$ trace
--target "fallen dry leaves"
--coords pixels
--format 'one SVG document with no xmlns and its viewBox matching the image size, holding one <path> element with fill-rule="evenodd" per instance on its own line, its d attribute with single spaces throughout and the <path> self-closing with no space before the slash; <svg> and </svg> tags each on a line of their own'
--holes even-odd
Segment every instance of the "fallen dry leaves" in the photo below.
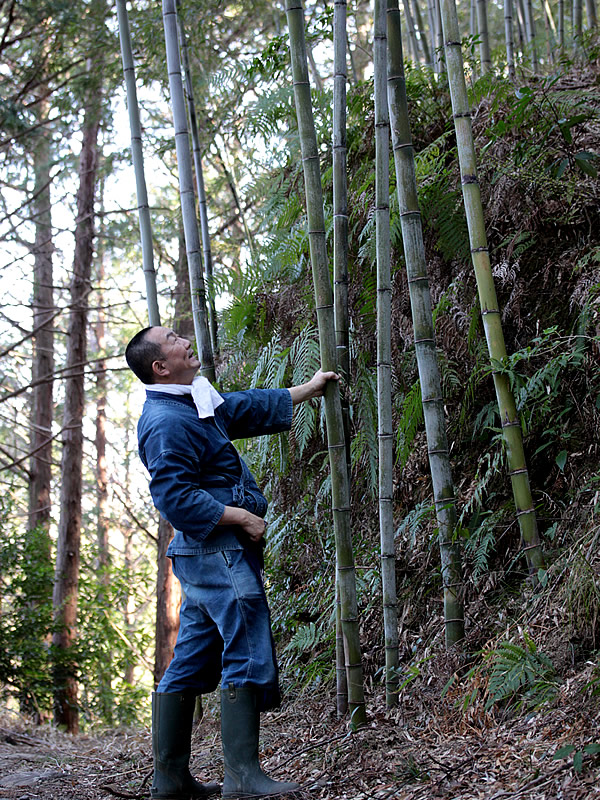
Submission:
<svg viewBox="0 0 600 800">
<path fill-rule="evenodd" d="M 593 754 L 584 754 L 581 771 L 575 771 L 572 756 L 558 760 L 552 757 L 560 747 L 571 743 L 578 750 L 599 739 L 600 704 L 597 698 L 583 694 L 577 681 L 570 692 L 566 690 L 551 709 L 514 717 L 482 713 L 462 713 L 450 699 L 440 700 L 439 692 L 412 688 L 398 709 L 386 710 L 381 694 L 369 697 L 369 726 L 357 732 L 349 731 L 347 721 L 338 721 L 326 696 L 301 696 L 280 711 L 265 715 L 261 743 L 263 768 L 275 777 L 301 781 L 300 799 L 329 800 L 434 800 L 441 797 L 450 800 L 581 800 L 600 796 L 600 759 Z M 151 744 L 148 730 L 123 730 L 70 737 L 48 727 L 35 728 L 5 715 L 0 730 L 0 797 L 15 800 L 108 800 L 115 797 L 148 798 L 151 775 Z M 194 735 L 193 771 L 201 779 L 220 780 L 222 769 L 218 714 L 209 702 L 205 717 Z"/>
</svg>

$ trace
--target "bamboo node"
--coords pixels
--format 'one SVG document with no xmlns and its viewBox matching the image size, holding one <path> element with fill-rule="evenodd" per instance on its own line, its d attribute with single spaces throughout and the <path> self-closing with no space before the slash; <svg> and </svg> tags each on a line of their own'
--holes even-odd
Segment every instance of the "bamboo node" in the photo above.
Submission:
<svg viewBox="0 0 600 800">
<path fill-rule="evenodd" d="M 393 151 L 394 151 L 411 148 L 413 147 L 412 142 L 408 142 L 404 143 L 399 143 L 393 146 Z"/>
<path fill-rule="evenodd" d="M 528 471 L 526 467 L 522 468 L 509 471 L 509 475 L 511 476 L 521 474 L 528 474 Z"/>
<path fill-rule="evenodd" d="M 541 544 L 537 543 L 535 544 L 528 545 L 526 546 L 521 548 L 521 552 L 526 552 L 533 549 L 539 549 Z"/>
<path fill-rule="evenodd" d="M 464 185 L 478 184 L 478 179 L 476 175 L 464 175 L 463 177 L 462 175 L 461 183 Z"/>
<path fill-rule="evenodd" d="M 489 252 L 489 250 L 488 246 L 484 246 L 476 248 L 471 248 L 471 253 L 484 252 Z"/>
<path fill-rule="evenodd" d="M 520 510 L 516 512 L 517 519 L 520 516 L 528 514 L 535 513 L 535 509 L 533 506 L 528 509 Z"/>
<path fill-rule="evenodd" d="M 484 309 L 480 311 L 483 317 L 484 316 L 490 314 L 498 314 L 500 313 L 499 309 Z"/>
</svg>

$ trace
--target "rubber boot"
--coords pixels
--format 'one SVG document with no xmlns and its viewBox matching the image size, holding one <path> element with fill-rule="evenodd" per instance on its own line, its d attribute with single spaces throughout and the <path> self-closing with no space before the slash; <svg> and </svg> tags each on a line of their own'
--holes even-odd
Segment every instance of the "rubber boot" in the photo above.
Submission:
<svg viewBox="0 0 600 800">
<path fill-rule="evenodd" d="M 222 794 L 224 800 L 275 796 L 293 792 L 301 787 L 297 783 L 277 781 L 268 777 L 261 769 L 258 756 L 259 740 L 260 713 L 257 709 L 255 689 L 232 687 L 221 690 L 221 725 L 225 772 Z"/>
<path fill-rule="evenodd" d="M 192 798 L 205 798 L 220 792 L 220 786 L 215 783 L 201 784 L 192 777 L 189 768 L 193 719 L 196 698 L 194 694 L 170 693 L 152 693 L 152 738 L 154 765 L 154 776 L 150 796 L 155 800 L 192 800 Z"/>
</svg>

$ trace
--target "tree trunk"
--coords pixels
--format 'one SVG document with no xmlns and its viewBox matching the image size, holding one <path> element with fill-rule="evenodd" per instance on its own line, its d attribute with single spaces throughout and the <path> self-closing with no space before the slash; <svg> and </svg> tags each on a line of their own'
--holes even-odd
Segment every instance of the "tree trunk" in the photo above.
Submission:
<svg viewBox="0 0 600 800">
<path fill-rule="evenodd" d="M 32 477 L 29 487 L 29 528 L 40 526 L 48 530 L 50 522 L 51 504 L 50 492 L 51 480 L 53 397 L 54 343 L 53 325 L 54 319 L 53 276 L 53 250 L 50 188 L 51 184 L 50 165 L 51 153 L 50 149 L 51 139 L 47 128 L 42 125 L 36 138 L 33 152 L 35 179 L 33 208 L 35 222 L 34 269 L 32 308 L 33 313 L 34 347 L 32 370 L 33 393 L 31 451 L 30 470 Z M 38 118 L 43 119 L 47 116 L 48 106 L 46 101 L 40 101 Z M 50 558 L 50 539 L 45 557 Z"/>
<path fill-rule="evenodd" d="M 100 112 L 98 87 L 95 99 L 87 107 L 83 128 L 83 142 L 79 165 L 79 189 L 77 195 L 77 212 L 73 274 L 70 287 L 70 315 L 67 339 L 63 433 L 63 446 L 61 466 L 60 520 L 58 534 L 53 602 L 56 628 L 53 638 L 55 655 L 54 670 L 54 720 L 70 733 L 78 732 L 78 700 L 77 665 L 73 654 L 77 638 L 77 607 L 80 553 L 83 435 L 82 423 L 84 411 L 84 364 L 86 360 L 86 328 L 93 256 L 94 224 L 94 197 L 98 157 L 97 146 Z"/>
<path fill-rule="evenodd" d="M 201 362 L 200 372 L 212 382 L 215 381 L 214 359 L 209 334 L 206 305 L 206 294 L 202 271 L 202 259 L 198 225 L 196 215 L 192 165 L 189 142 L 178 39 L 175 0 L 163 0 L 162 5 L 168 73 L 174 124 L 181 204 L 191 288 L 194 323 L 198 355 Z"/>
<path fill-rule="evenodd" d="M 51 206 L 51 176 L 50 172 L 51 146 L 50 132 L 46 126 L 40 126 L 33 148 L 33 156 L 35 180 L 32 207 L 33 217 L 35 221 L 34 264 L 32 306 L 33 317 L 32 392 L 31 417 L 29 502 L 27 527 L 31 531 L 37 528 L 37 560 L 44 565 L 46 578 L 43 582 L 36 581 L 26 600 L 34 607 L 39 608 L 48 605 L 52 597 L 52 543 L 50 535 L 51 509 L 53 393 L 54 345 L 53 249 Z M 21 698 L 21 711 L 34 715 L 39 723 L 42 717 L 37 706 L 31 703 L 30 695 Z M 41 121 L 47 117 L 48 103 L 42 99 L 38 106 L 38 117 Z M 42 648 L 47 635 L 46 630 L 39 630 L 39 641 Z"/>
<path fill-rule="evenodd" d="M 445 423 L 444 406 L 436 348 L 425 251 L 418 200 L 414 155 L 409 119 L 403 62 L 398 0 L 388 0 L 388 96 L 399 208 L 412 316 L 415 345 L 437 522 L 444 595 L 445 640 L 448 647 L 464 639 L 463 583 L 459 548 L 455 539 L 457 522 L 454 491 Z"/>
<path fill-rule="evenodd" d="M 398 704 L 398 631 L 393 508 L 393 445 L 391 375 L 391 285 L 389 191 L 389 142 L 390 130 L 387 97 L 387 0 L 375 0 L 374 13 L 374 98 L 375 120 L 375 174 L 376 178 L 375 201 L 376 230 L 377 290 L 376 312 L 377 318 L 377 388 L 379 465 L 378 470 L 379 515 L 385 656 L 386 706 L 392 707 Z"/>
<path fill-rule="evenodd" d="M 463 194 L 473 263 L 478 289 L 484 329 L 493 372 L 493 376 L 518 519 L 523 542 L 523 548 L 532 578 L 536 582 L 538 570 L 545 568 L 538 534 L 536 516 L 532 500 L 522 439 L 521 426 L 507 375 L 502 372 L 502 365 L 507 355 L 501 323 L 501 316 L 493 281 L 477 172 L 474 142 L 463 64 L 455 0 L 442 0 L 442 15 L 450 89 L 458 149 Z"/>
<path fill-rule="evenodd" d="M 157 562 L 158 566 L 157 583 L 156 632 L 155 644 L 154 683 L 156 688 L 172 658 L 179 626 L 179 610 L 181 602 L 180 586 L 172 571 L 171 561 L 166 555 L 168 546 L 173 536 L 173 527 L 161 516 L 159 520 L 158 533 L 158 547 Z"/>
<path fill-rule="evenodd" d="M 349 46 L 349 50 L 352 66 L 354 83 L 364 80 L 367 67 L 369 67 L 371 62 L 369 38 L 371 27 L 371 5 L 370 0 L 358 0 L 350 6 L 353 13 L 349 15 L 349 19 L 354 21 L 355 34 L 353 43 L 355 47 Z"/>
<path fill-rule="evenodd" d="M 96 387 L 96 428 L 95 432 L 96 464 L 97 546 L 97 572 L 99 584 L 98 597 L 98 606 L 101 614 L 110 614 L 110 563 L 108 509 L 108 474 L 106 457 L 107 364 L 103 356 L 106 346 L 106 325 L 105 312 L 103 307 L 105 274 L 104 249 L 105 234 L 103 221 L 98 239 L 97 268 L 96 280 L 97 284 L 98 309 L 95 333 L 98 355 L 95 369 Z M 102 718 L 108 725 L 112 724 L 113 712 L 112 685 L 112 654 L 107 648 L 98 675 L 98 689 Z M 101 199 L 102 211 L 104 191 L 102 186 Z"/>
<path fill-rule="evenodd" d="M 155 268 L 154 270 L 152 231 L 148 197 L 145 178 L 140 118 L 137 97 L 136 84 L 126 0 L 116 0 L 120 40 L 131 135 L 131 148 L 136 184 L 143 267 L 146 288 L 149 323 L 154 326 L 160 325 L 160 317 L 158 305 Z"/>
<path fill-rule="evenodd" d="M 319 158 L 312 108 L 305 46 L 304 15 L 300 0 L 286 0 L 286 12 L 289 30 L 291 61 L 295 100 L 304 172 L 310 251 L 314 282 L 322 370 L 336 370 L 336 355 L 332 292 L 327 255 Z M 329 382 L 325 395 L 325 412 L 331 473 L 333 514 L 343 630 L 346 654 L 350 713 L 353 725 L 360 726 L 366 723 L 366 718 L 359 634 L 355 576 L 350 527 L 350 497 L 339 386 L 334 382 Z"/>
</svg>

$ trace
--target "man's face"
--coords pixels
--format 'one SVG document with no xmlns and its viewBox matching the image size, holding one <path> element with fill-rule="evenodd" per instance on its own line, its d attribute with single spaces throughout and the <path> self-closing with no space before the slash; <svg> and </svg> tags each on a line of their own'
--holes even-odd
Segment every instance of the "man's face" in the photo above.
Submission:
<svg viewBox="0 0 600 800">
<path fill-rule="evenodd" d="M 173 330 L 159 326 L 151 328 L 146 339 L 160 345 L 163 358 L 152 363 L 156 383 L 190 384 L 200 366 L 200 362 L 193 352 L 190 341 L 177 335 Z"/>
</svg>

